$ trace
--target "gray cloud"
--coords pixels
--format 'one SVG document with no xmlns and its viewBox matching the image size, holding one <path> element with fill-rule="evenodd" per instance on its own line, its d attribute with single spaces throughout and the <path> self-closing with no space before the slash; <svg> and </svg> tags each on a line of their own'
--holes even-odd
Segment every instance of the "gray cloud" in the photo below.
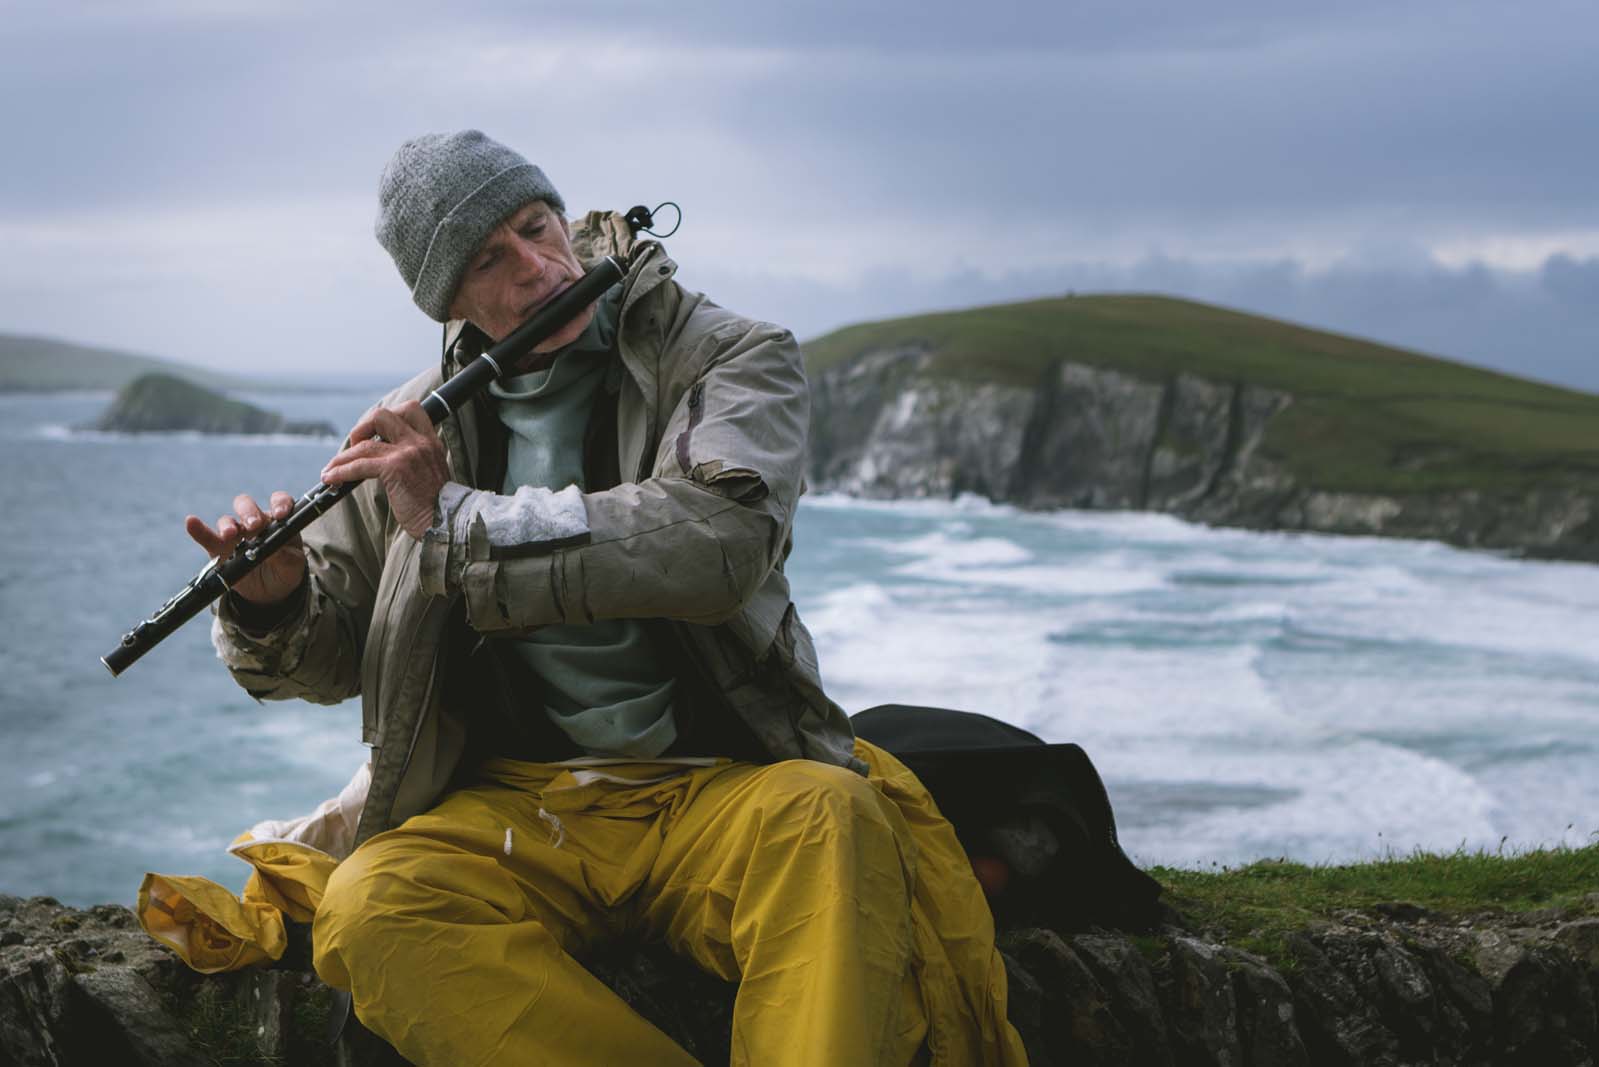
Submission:
<svg viewBox="0 0 1599 1067">
<path fill-rule="evenodd" d="M 1206 263 L 1157 255 L 1128 265 L 1075 262 L 993 276 L 971 271 L 923 280 L 904 270 L 879 270 L 854 285 L 842 286 L 773 277 L 697 272 L 689 279 L 772 318 L 780 308 L 807 338 L 858 320 L 1060 295 L 1065 293 L 1156 292 L 1209 302 L 1374 340 L 1553 383 L 1599 392 L 1599 260 L 1553 256 L 1537 271 L 1497 271 L 1477 265 L 1456 269 L 1428 263 L 1386 268 L 1349 263 L 1315 271 L 1289 260 Z"/>
<path fill-rule="evenodd" d="M 1599 11 L 1571 0 L 1517 6 L 1441 0 L 1395 6 L 1365 0 L 1314 10 L 1256 0 L 1200 5 L 1136 2 L 871 5 L 600 2 L 539 10 L 496 0 L 463 12 L 412 1 L 326 5 L 268 0 L 170 0 L 149 4 L 8 5 L 0 53 L 0 121 L 13 148 L 0 175 L 0 329 L 48 333 L 220 364 L 268 360 L 290 369 L 321 370 L 331 358 L 370 371 L 432 349 L 432 330 L 408 304 L 369 234 L 375 178 L 395 144 L 421 131 L 479 126 L 540 158 L 577 208 L 677 198 L 689 211 L 672 251 L 718 298 L 814 332 L 853 318 L 1069 289 L 1165 289 L 1595 385 L 1578 354 L 1594 350 L 1583 298 L 1599 243 L 1591 190 L 1599 143 L 1586 133 L 1599 78 L 1590 57 Z M 1460 264 L 1507 242 L 1525 246 L 1516 263 Z"/>
</svg>

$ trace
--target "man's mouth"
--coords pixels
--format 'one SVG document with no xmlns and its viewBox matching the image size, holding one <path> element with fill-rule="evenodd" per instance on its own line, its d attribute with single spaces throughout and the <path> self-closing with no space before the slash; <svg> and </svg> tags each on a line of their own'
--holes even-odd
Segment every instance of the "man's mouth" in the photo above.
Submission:
<svg viewBox="0 0 1599 1067">
<path fill-rule="evenodd" d="M 527 305 L 521 313 L 521 321 L 526 322 L 538 310 L 555 299 L 568 289 L 573 283 L 569 281 L 561 284 L 546 294 Z"/>
</svg>

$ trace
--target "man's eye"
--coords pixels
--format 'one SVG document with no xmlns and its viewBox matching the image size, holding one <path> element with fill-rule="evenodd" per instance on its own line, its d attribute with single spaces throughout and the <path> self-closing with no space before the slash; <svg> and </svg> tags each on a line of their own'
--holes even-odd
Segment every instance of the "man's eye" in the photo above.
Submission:
<svg viewBox="0 0 1599 1067">
<path fill-rule="evenodd" d="M 536 239 L 542 235 L 545 230 L 545 226 L 542 222 L 535 224 L 531 224 L 523 228 L 521 232 L 523 236 L 532 239 Z"/>
</svg>

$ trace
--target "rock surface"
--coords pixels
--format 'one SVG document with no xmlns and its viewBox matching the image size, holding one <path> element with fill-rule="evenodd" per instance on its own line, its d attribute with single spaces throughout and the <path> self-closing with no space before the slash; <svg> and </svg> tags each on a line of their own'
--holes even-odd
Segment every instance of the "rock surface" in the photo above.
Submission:
<svg viewBox="0 0 1599 1067">
<path fill-rule="evenodd" d="M 1073 360 L 1060 361 L 1035 388 L 976 383 L 931 375 L 932 353 L 913 347 L 868 353 L 822 372 L 813 383 L 811 483 L 816 488 L 879 498 L 944 497 L 969 492 L 1025 507 L 1154 510 L 1214 525 L 1445 540 L 1461 546 L 1511 550 L 1557 558 L 1599 560 L 1599 481 L 1516 490 L 1460 489 L 1397 494 L 1357 493 L 1302 483 L 1272 454 L 1266 438 L 1273 419 L 1296 402 L 1292 394 L 1251 385 L 1216 381 L 1184 373 L 1160 382 Z M 1391 457 L 1397 470 L 1419 470 L 1435 458 L 1421 453 Z"/>
<path fill-rule="evenodd" d="M 1268 1067 L 1445 1065 L 1572 1066 L 1596 1063 L 1599 918 L 1560 912 L 1531 919 L 1490 915 L 1455 921 L 1399 905 L 1310 927 L 1291 939 L 1290 959 L 1281 967 L 1196 931 L 1173 927 L 1135 937 L 1108 931 L 1070 935 L 1034 926 L 1003 931 L 998 942 L 1011 978 L 1010 1012 L 1036 1066 L 1077 1065 Z M 303 942 L 274 968 L 212 977 L 197 976 L 144 934 L 130 911 L 113 905 L 76 910 L 45 898 L 0 897 L 0 1067 L 103 1065 L 309 1064 L 390 1065 L 404 1062 L 369 1035 L 336 1048 L 327 1041 L 334 995 L 308 972 Z M 734 986 L 709 978 L 658 948 L 623 947 L 587 964 L 619 995 L 705 1063 L 727 1062 Z"/>
<path fill-rule="evenodd" d="M 136 378 L 120 391 L 106 411 L 88 428 L 103 431 L 136 433 L 147 432 L 196 432 L 212 434 L 283 434 L 333 437 L 338 435 L 331 425 L 322 421 L 292 421 L 279 414 L 229 398 L 180 378 L 153 372 Z"/>
</svg>

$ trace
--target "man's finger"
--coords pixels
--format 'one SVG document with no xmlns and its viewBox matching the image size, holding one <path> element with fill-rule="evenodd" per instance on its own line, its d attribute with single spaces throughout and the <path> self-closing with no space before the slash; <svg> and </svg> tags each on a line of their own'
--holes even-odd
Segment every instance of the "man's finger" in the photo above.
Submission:
<svg viewBox="0 0 1599 1067">
<path fill-rule="evenodd" d="M 435 433 L 434 424 L 419 402 L 413 400 L 405 402 L 394 409 L 403 421 L 413 429 L 421 433 Z"/>
<path fill-rule="evenodd" d="M 338 463 L 345 462 L 352 458 L 366 458 L 380 453 L 388 442 L 376 437 L 370 437 L 354 442 L 331 459 L 326 466 L 331 467 Z"/>
<path fill-rule="evenodd" d="M 374 457 L 338 458 L 323 471 L 321 477 L 325 484 L 332 485 L 347 481 L 358 481 L 377 476 L 381 473 L 381 459 Z M 344 455 L 348 457 L 348 450 Z"/>
<path fill-rule="evenodd" d="M 295 498 L 285 491 L 274 491 L 270 498 L 270 505 L 273 519 L 285 519 L 291 512 L 295 503 Z"/>
<path fill-rule="evenodd" d="M 258 529 L 264 524 L 266 517 L 252 497 L 247 494 L 238 494 L 233 503 L 234 510 L 244 528 L 252 532 Z"/>
<path fill-rule="evenodd" d="M 326 465 L 321 473 L 321 479 L 324 484 L 333 484 L 329 476 L 331 472 L 353 461 L 379 458 L 383 450 L 387 447 L 386 442 L 373 438 L 356 442 L 333 457 Z"/>
<path fill-rule="evenodd" d="M 381 408 L 375 406 L 365 412 L 349 432 L 348 437 L 352 442 L 358 442 L 372 437 L 376 431 L 373 425 L 373 420 L 376 414 Z"/>
<path fill-rule="evenodd" d="M 380 408 L 373 415 L 372 420 L 375 434 L 390 442 L 397 442 L 409 434 L 416 432 L 416 428 L 400 415 L 391 409 Z"/>
<path fill-rule="evenodd" d="M 185 529 L 189 536 L 205 550 L 209 555 L 214 557 L 220 555 L 225 547 L 221 538 L 206 524 L 196 515 L 187 515 L 185 521 Z"/>
</svg>

